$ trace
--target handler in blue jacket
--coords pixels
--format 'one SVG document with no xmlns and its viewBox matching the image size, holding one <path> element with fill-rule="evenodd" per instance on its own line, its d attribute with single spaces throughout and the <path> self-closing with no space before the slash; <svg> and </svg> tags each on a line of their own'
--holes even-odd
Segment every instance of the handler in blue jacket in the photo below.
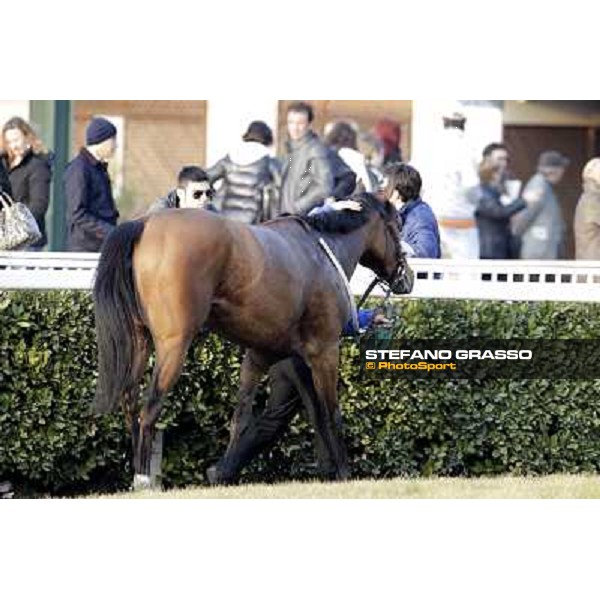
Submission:
<svg viewBox="0 0 600 600">
<path fill-rule="evenodd" d="M 208 469 L 207 476 L 210 483 L 215 484 L 232 483 L 236 481 L 242 468 L 246 465 L 260 452 L 269 447 L 282 435 L 293 418 L 304 404 L 308 411 L 313 411 L 313 400 L 316 396 L 310 369 L 299 356 L 281 361 L 273 366 L 269 373 L 271 393 L 263 412 L 250 423 L 237 440 L 216 465 Z M 408 257 L 440 258 L 441 254 L 438 225 L 432 210 L 420 197 L 422 182 L 417 170 L 405 163 L 391 163 L 385 168 L 386 184 L 381 193 L 396 206 L 399 218 L 402 222 L 402 246 Z M 319 472 L 325 478 L 332 478 L 336 469 L 329 461 L 321 439 L 315 435 L 315 443 Z M 359 311 L 359 328 L 367 328 L 377 317 L 375 311 Z M 335 210 L 336 207 L 360 211 L 360 205 L 351 201 L 342 201 L 317 210 Z M 343 333 L 353 333 L 350 323 Z"/>
<path fill-rule="evenodd" d="M 440 236 L 437 221 L 433 212 L 429 205 L 420 198 L 422 182 L 419 172 L 407 163 L 389 163 L 384 170 L 385 186 L 381 193 L 396 207 L 401 224 L 401 245 L 407 257 L 424 258 L 440 258 L 441 254 Z M 360 310 L 359 315 L 359 329 L 368 328 L 376 318 L 376 310 Z M 360 210 L 360 205 L 353 201 L 349 200 L 337 204 L 344 208 Z M 345 328 L 343 334 L 348 335 L 354 333 L 350 322 Z M 333 210 L 336 205 L 331 205 L 320 210 Z"/>
</svg>

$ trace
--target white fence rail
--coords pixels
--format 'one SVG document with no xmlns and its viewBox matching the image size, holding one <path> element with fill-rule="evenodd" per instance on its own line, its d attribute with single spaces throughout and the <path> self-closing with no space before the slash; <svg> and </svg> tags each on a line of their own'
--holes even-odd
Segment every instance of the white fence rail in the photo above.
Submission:
<svg viewBox="0 0 600 600">
<path fill-rule="evenodd" d="M 489 299 L 498 300 L 554 300 L 595 302 L 600 300 L 600 262 L 574 261 L 499 261 L 411 259 L 410 263 L 415 272 L 415 287 L 410 297 L 421 298 Z M 57 253 L 9 252 L 0 254 L 0 289 L 91 289 L 98 261 L 98 253 Z M 371 272 L 360 266 L 350 283 L 355 294 L 361 294 L 372 278 Z M 377 288 L 373 294 L 380 295 L 384 292 Z"/>
<path fill-rule="evenodd" d="M 0 254 L 0 289 L 87 289 L 91 288 L 97 265 L 99 254 L 95 253 L 66 253 L 44 252 L 5 252 Z"/>
</svg>

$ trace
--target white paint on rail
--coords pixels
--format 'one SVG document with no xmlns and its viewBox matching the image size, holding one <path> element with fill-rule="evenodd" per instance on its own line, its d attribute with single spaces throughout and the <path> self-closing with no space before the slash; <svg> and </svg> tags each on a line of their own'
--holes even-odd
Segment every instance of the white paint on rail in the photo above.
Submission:
<svg viewBox="0 0 600 600">
<path fill-rule="evenodd" d="M 546 300 L 595 302 L 600 300 L 600 262 L 588 261 L 503 261 L 410 259 L 409 263 L 415 272 L 415 287 L 409 298 L 437 298 L 541 301 Z M 64 253 L 6 252 L 0 254 L 0 289 L 92 289 L 99 254 L 94 253 Z M 372 273 L 360 265 L 350 283 L 353 292 L 358 295 L 362 293 L 372 278 Z M 376 287 L 373 294 L 382 295 L 384 291 Z"/>
</svg>

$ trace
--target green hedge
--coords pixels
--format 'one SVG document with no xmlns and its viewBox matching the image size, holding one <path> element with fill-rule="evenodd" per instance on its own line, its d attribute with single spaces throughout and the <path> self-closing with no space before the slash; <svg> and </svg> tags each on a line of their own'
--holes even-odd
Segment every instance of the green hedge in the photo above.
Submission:
<svg viewBox="0 0 600 600">
<path fill-rule="evenodd" d="M 353 476 L 364 477 L 435 475 L 543 474 L 554 472 L 596 472 L 600 466 L 600 440 L 599 381 L 443 381 L 361 380 L 358 370 L 358 349 L 352 342 L 344 342 L 339 386 Z M 126 488 L 131 480 L 129 439 L 121 414 L 95 418 L 88 410 L 95 389 L 96 361 L 92 303 L 88 292 L 0 292 L 0 480 L 12 479 L 24 494 L 46 493 L 65 494 Z M 160 426 L 165 428 L 164 479 L 169 486 L 203 483 L 205 470 L 224 450 L 238 377 L 240 350 L 214 336 L 191 350 L 178 386 L 169 396 Z M 398 302 L 399 317 L 395 337 L 453 339 L 474 335 L 487 338 L 600 338 L 600 310 L 595 304 L 411 300 Z M 303 418 L 297 418 L 281 444 L 253 464 L 244 477 L 250 481 L 270 481 L 314 476 L 314 459 L 310 430 Z"/>
</svg>

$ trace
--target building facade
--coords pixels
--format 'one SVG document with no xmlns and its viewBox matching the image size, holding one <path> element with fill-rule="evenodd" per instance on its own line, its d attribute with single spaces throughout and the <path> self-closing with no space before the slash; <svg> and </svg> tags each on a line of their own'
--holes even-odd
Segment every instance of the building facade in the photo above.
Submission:
<svg viewBox="0 0 600 600">
<path fill-rule="evenodd" d="M 283 152 L 286 133 L 286 110 L 290 100 L 236 100 L 206 101 L 116 101 L 96 100 L 74 101 L 0 101 L 0 118 L 3 122 L 15 114 L 28 119 L 36 126 L 47 146 L 59 150 L 55 164 L 53 201 L 50 215 L 51 248 L 62 249 L 64 199 L 61 195 L 62 172 L 65 162 L 74 156 L 84 141 L 85 125 L 92 115 L 102 115 L 112 119 L 119 129 L 119 150 L 110 168 L 122 217 L 129 218 L 143 211 L 153 200 L 173 187 L 178 170 L 188 164 L 210 166 L 237 144 L 249 122 L 258 119 L 265 121 L 273 128 L 275 139 L 273 152 Z M 587 159 L 600 154 L 600 101 L 487 101 L 459 100 L 441 101 L 419 100 L 309 100 L 315 109 L 314 130 L 322 134 L 326 123 L 338 120 L 350 120 L 363 131 L 370 131 L 380 119 L 386 117 L 399 122 L 401 131 L 400 148 L 404 159 L 415 165 L 424 175 L 426 195 L 428 173 L 436 156 L 436 149 L 442 130 L 442 115 L 453 110 L 460 110 L 467 118 L 466 137 L 475 162 L 479 159 L 482 149 L 490 142 L 504 140 L 512 155 L 511 169 L 515 177 L 525 182 L 533 174 L 539 152 L 550 149 L 558 150 L 570 157 L 572 162 L 558 190 L 568 231 L 567 256 L 573 256 L 572 223 L 575 205 L 581 189 L 580 172 Z"/>
</svg>

